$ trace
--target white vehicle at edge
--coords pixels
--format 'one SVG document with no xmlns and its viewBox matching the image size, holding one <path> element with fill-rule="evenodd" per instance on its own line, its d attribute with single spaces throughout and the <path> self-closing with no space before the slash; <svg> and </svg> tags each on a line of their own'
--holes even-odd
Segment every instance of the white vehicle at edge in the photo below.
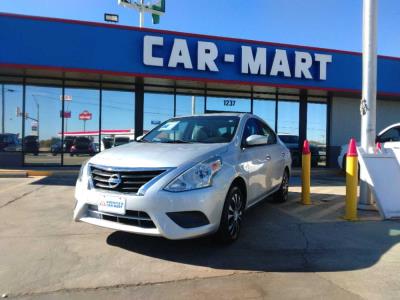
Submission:
<svg viewBox="0 0 400 300">
<path fill-rule="evenodd" d="M 384 129 L 377 135 L 376 140 L 377 143 L 381 143 L 383 149 L 398 148 L 400 148 L 400 123 L 396 123 L 389 126 Z M 341 169 L 345 170 L 346 162 L 346 160 L 345 162 L 348 146 L 347 144 L 341 146 L 341 150 L 339 155 L 338 158 L 338 164 Z M 360 146 L 359 142 L 356 146 Z"/>
<path fill-rule="evenodd" d="M 250 114 L 231 114 L 225 113 L 173 118 L 158 126 L 138 141 L 107 150 L 93 157 L 82 166 L 75 190 L 76 204 L 73 217 L 75 221 L 81 221 L 104 227 L 146 235 L 161 236 L 171 239 L 184 239 L 215 233 L 224 241 L 232 241 L 237 239 L 240 229 L 244 211 L 269 195 L 274 194 L 274 200 L 280 202 L 287 201 L 291 160 L 290 153 L 271 128 L 259 118 Z"/>
</svg>

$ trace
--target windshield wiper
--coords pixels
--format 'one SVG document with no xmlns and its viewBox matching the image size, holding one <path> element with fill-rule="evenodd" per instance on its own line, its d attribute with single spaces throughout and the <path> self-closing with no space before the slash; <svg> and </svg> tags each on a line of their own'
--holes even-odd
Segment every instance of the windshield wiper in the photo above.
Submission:
<svg viewBox="0 0 400 300">
<path fill-rule="evenodd" d="M 183 140 L 178 139 L 176 140 L 163 141 L 162 143 L 182 143 L 180 144 L 187 143 L 191 143 L 191 142 Z"/>
</svg>

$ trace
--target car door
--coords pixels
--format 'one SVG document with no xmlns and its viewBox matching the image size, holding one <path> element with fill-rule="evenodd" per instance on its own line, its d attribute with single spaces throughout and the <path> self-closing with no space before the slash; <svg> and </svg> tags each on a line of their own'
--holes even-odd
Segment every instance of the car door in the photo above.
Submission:
<svg viewBox="0 0 400 300">
<path fill-rule="evenodd" d="M 268 125 L 261 121 L 257 120 L 260 130 L 260 135 L 268 137 L 268 144 L 266 148 L 269 159 L 268 166 L 269 170 L 268 171 L 269 176 L 267 178 L 267 186 L 274 188 L 280 185 L 282 181 L 282 178 L 285 164 L 286 152 L 282 145 L 278 143 L 276 134 Z"/>
<path fill-rule="evenodd" d="M 248 146 L 246 144 L 246 140 L 250 135 L 260 134 L 259 124 L 255 118 L 251 118 L 246 121 L 242 136 L 242 142 L 239 163 L 241 170 L 246 176 L 248 183 L 248 189 L 247 193 L 248 197 L 248 205 L 250 205 L 269 190 L 272 188 L 269 184 L 268 186 L 269 180 L 266 179 L 270 176 L 268 166 L 270 162 L 268 150 L 268 145 Z"/>
</svg>

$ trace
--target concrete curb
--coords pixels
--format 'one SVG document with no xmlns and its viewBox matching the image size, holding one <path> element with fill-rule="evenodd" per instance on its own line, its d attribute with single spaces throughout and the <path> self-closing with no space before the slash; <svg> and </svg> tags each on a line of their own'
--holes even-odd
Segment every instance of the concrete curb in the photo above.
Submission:
<svg viewBox="0 0 400 300">
<path fill-rule="evenodd" d="M 0 178 L 24 178 L 28 177 L 28 173 L 27 171 L 19 170 L 0 170 Z"/>
<path fill-rule="evenodd" d="M 1 170 L 0 168 L 0 178 L 16 178 L 37 177 L 41 176 L 45 177 L 54 176 L 77 176 L 79 172 L 79 170 L 29 170 Z"/>
</svg>

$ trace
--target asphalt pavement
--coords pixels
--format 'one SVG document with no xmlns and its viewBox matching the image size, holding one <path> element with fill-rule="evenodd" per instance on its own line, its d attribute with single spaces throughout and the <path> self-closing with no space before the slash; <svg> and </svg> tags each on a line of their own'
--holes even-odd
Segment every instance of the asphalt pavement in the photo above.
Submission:
<svg viewBox="0 0 400 300">
<path fill-rule="evenodd" d="M 245 298 L 304 299 L 398 299 L 400 292 L 400 221 L 381 221 L 377 212 L 362 212 L 360 222 L 347 222 L 342 220 L 344 201 L 344 179 L 336 176 L 319 176 L 313 179 L 312 197 L 313 205 L 305 206 L 298 203 L 300 199 L 299 178 L 293 178 L 289 202 L 282 204 L 273 204 L 267 200 L 248 211 L 240 238 L 236 243 L 228 246 L 218 245 L 212 237 L 181 241 L 170 241 L 162 238 L 148 237 L 110 230 L 72 221 L 74 176 L 55 176 L 49 177 L 0 179 L 0 282 L 0 294 L 7 294 L 9 298 L 30 299 L 127 299 L 241 299 Z"/>
</svg>

